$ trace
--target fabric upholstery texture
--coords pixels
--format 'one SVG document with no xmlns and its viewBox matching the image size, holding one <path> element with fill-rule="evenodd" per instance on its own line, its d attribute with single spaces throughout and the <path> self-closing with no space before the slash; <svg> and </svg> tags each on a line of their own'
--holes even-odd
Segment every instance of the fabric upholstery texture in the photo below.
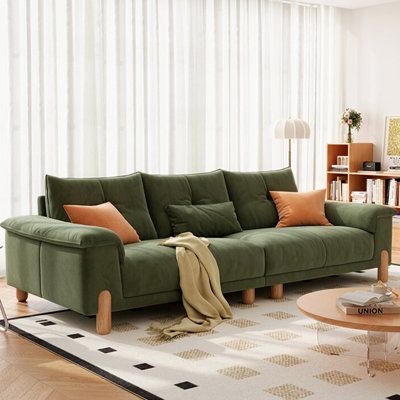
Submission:
<svg viewBox="0 0 400 400">
<path fill-rule="evenodd" d="M 241 227 L 238 221 L 232 202 L 225 202 L 225 203 L 194 205 L 167 205 L 166 210 L 169 217 L 174 235 L 178 235 L 185 232 L 192 232 L 195 236 L 214 237 L 222 237 L 234 233 L 242 231 Z"/>
<path fill-rule="evenodd" d="M 282 228 L 291 226 L 322 225 L 331 225 L 325 216 L 325 212 L 324 208 L 326 189 L 300 193 L 294 192 L 270 191 L 270 194 L 277 208 L 279 219 L 277 226 L 278 228 Z"/>
<path fill-rule="evenodd" d="M 211 172 L 186 175 L 191 190 L 192 204 L 197 205 L 205 204 L 222 203 L 230 201 L 226 186 L 224 176 L 222 170 L 217 170 Z"/>
<path fill-rule="evenodd" d="M 298 191 L 297 187 L 292 170 L 289 166 L 288 168 L 284 168 L 279 170 L 265 171 L 260 172 L 260 173 L 264 180 L 267 190 L 267 194 L 270 199 L 269 192 L 272 191 L 277 191 L 296 192 Z"/>
<path fill-rule="evenodd" d="M 109 202 L 93 206 L 71 205 L 64 205 L 65 210 L 72 223 L 101 227 L 104 228 L 109 229 L 118 235 L 121 240 L 125 244 L 134 243 L 140 241 L 139 237 L 136 231 L 116 208 L 112 203 Z"/>
<path fill-rule="evenodd" d="M 234 172 L 224 171 L 225 178 L 229 196 L 234 205 L 242 229 L 252 229 L 275 226 L 278 221 L 278 215 L 275 206 L 272 201 L 267 199 L 267 190 L 264 179 L 260 173 L 240 172 Z"/>
<path fill-rule="evenodd" d="M 115 233 L 108 229 L 84 225 L 74 224 L 40 216 L 27 216 L 25 217 L 12 217 L 2 222 L 0 226 L 8 231 L 30 239 L 62 246 L 74 248 L 86 248 L 108 246 L 114 246 L 118 251 L 120 255 L 121 261 L 123 261 L 124 255 L 124 247 L 119 237 Z"/>
<path fill-rule="evenodd" d="M 108 201 L 112 203 L 124 217 L 135 229 L 143 240 L 156 238 L 157 234 L 150 216 L 147 206 L 141 175 L 140 173 L 135 173 L 130 175 L 104 178 L 60 178 L 48 175 L 46 177 L 46 209 L 48 217 L 65 221 L 69 221 L 68 217 L 63 207 L 65 204 L 82 205 L 96 205 L 104 203 Z"/>
<path fill-rule="evenodd" d="M 190 205 L 220 203 L 229 201 L 223 173 L 220 169 L 212 172 L 206 173 L 186 175 L 162 175 L 142 174 L 145 191 L 149 209 L 153 221 L 159 238 L 165 238 L 172 235 L 172 229 L 169 218 L 166 212 L 166 206 L 171 205 Z"/>
<path fill-rule="evenodd" d="M 179 290 L 179 273 L 174 249 L 159 245 L 164 239 L 158 239 L 136 243 L 125 246 L 126 257 L 125 262 L 121 267 L 122 274 L 123 290 L 126 297 L 150 294 L 175 290 Z M 265 262 L 263 249 L 255 245 L 243 241 L 224 238 L 211 238 L 209 248 L 217 261 L 220 273 L 220 278 L 222 283 L 261 277 L 265 276 Z"/>
<path fill-rule="evenodd" d="M 211 238 L 209 248 L 218 264 L 223 292 L 234 291 L 378 267 L 382 250 L 391 251 L 393 210 L 383 206 L 326 202 L 325 207 L 326 218 L 335 226 L 308 226 L 277 229 L 278 215 L 274 204 L 270 199 L 269 191 L 297 191 L 290 168 L 284 170 L 249 173 L 215 171 L 203 174 L 164 176 L 137 173 L 122 177 L 86 179 L 63 179 L 47 176 L 46 206 L 44 210 L 42 197 L 39 201 L 39 212 L 48 216 L 30 216 L 10 218 L 0 225 L 6 230 L 6 255 L 7 279 L 9 284 L 86 315 L 94 315 L 97 311 L 98 294 L 103 290 L 110 290 L 112 297 L 112 310 L 117 311 L 180 300 L 178 269 L 174 250 L 160 245 L 161 239 L 172 235 L 171 225 L 165 209 L 166 205 L 206 205 L 233 201 L 239 224 L 246 230 L 223 237 Z M 66 222 L 67 216 L 62 208 L 64 204 L 95 205 L 110 201 L 137 231 L 143 241 L 124 246 L 118 236 L 111 230 Z"/>
<path fill-rule="evenodd" d="M 246 241 L 261 247 L 265 250 L 267 275 L 318 268 L 326 266 L 339 265 L 355 262 L 371 260 L 374 254 L 374 237 L 369 233 L 356 228 L 327 226 L 309 226 L 305 227 L 290 227 L 282 229 L 270 228 L 244 231 L 228 237 Z"/>
<path fill-rule="evenodd" d="M 335 202 L 327 201 L 325 204 L 325 212 L 328 219 L 333 225 L 349 226 L 361 229 L 373 233 L 377 232 L 379 220 L 382 218 L 391 218 L 395 214 L 394 210 L 389 207 L 378 205 L 368 204 L 346 203 Z"/>
</svg>

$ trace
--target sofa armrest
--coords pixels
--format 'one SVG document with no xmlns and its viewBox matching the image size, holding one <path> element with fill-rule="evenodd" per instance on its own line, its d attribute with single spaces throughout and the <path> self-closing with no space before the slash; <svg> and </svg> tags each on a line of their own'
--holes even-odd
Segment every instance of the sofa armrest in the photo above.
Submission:
<svg viewBox="0 0 400 400">
<path fill-rule="evenodd" d="M 376 233 L 381 219 L 392 218 L 395 213 L 390 207 L 379 205 L 370 204 L 344 203 L 328 201 L 325 204 L 325 213 L 327 218 L 333 225 L 346 226 L 358 228 L 371 233 Z"/>
<path fill-rule="evenodd" d="M 22 216 L 7 219 L 0 224 L 5 230 L 14 234 L 39 241 L 62 246 L 82 249 L 87 248 L 110 246 L 115 246 L 118 250 L 120 262 L 124 262 L 125 253 L 123 244 L 119 237 L 111 230 L 99 227 L 76 224 L 71 223 L 40 216 Z"/>
</svg>

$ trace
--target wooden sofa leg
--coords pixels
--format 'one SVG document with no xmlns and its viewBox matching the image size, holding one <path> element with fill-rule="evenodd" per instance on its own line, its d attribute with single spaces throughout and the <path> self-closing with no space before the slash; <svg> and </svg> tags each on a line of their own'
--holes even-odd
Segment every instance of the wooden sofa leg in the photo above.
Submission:
<svg viewBox="0 0 400 400">
<path fill-rule="evenodd" d="M 242 291 L 242 302 L 249 305 L 253 304 L 255 300 L 255 290 L 254 288 L 250 288 Z"/>
<path fill-rule="evenodd" d="M 98 300 L 98 312 L 96 318 L 96 330 L 99 335 L 108 335 L 111 331 L 111 320 L 112 322 L 111 313 L 111 294 L 107 289 L 99 293 Z"/>
<path fill-rule="evenodd" d="M 272 286 L 271 287 L 271 298 L 274 299 L 279 299 L 283 298 L 283 284 L 277 284 Z"/>
<path fill-rule="evenodd" d="M 389 254 L 387 250 L 383 250 L 381 253 L 381 263 L 379 268 L 378 266 L 378 280 L 379 280 L 385 283 L 388 281 L 388 272 L 389 258 Z"/>
<path fill-rule="evenodd" d="M 18 302 L 20 302 L 25 303 L 28 297 L 28 293 L 25 291 L 21 290 L 17 288 L 16 291 L 16 295 Z"/>
</svg>

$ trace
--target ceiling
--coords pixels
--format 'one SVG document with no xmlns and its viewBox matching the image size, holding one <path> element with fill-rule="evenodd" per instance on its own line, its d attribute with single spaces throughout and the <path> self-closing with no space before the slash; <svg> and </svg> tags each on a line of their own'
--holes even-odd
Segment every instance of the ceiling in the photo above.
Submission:
<svg viewBox="0 0 400 400">
<path fill-rule="evenodd" d="M 339 7 L 350 9 L 355 9 L 364 7 L 375 6 L 395 2 L 400 2 L 400 0 L 305 0 L 304 2 L 308 3 L 317 4 L 321 4 Z"/>
</svg>

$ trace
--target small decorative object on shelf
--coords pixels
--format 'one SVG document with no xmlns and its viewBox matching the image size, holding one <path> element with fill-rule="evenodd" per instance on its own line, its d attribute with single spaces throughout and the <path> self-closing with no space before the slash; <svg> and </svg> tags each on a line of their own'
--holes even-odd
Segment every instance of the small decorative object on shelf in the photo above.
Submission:
<svg viewBox="0 0 400 400">
<path fill-rule="evenodd" d="M 352 129 L 357 129 L 355 130 L 359 131 L 362 123 L 362 118 L 361 113 L 360 113 L 355 110 L 350 108 L 346 108 L 346 109 L 342 115 L 341 122 L 343 124 L 345 124 L 348 128 L 348 134 L 346 142 L 348 143 L 352 143 L 353 142 L 352 133 Z"/>
</svg>

